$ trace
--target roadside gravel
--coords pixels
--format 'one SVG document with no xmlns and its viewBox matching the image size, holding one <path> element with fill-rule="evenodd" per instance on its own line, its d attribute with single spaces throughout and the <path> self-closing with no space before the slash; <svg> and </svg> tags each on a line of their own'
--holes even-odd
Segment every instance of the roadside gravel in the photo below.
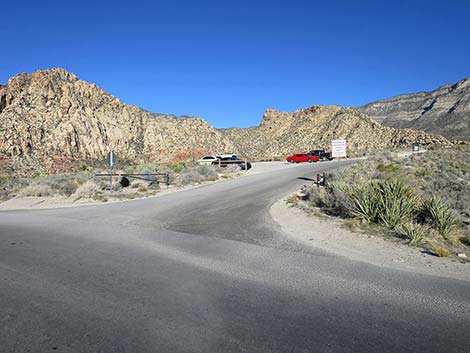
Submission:
<svg viewBox="0 0 470 353">
<path fill-rule="evenodd" d="M 271 205 L 270 213 L 274 221 L 279 224 L 286 235 L 310 247 L 320 249 L 335 255 L 348 258 L 352 260 L 364 262 L 381 267 L 385 267 L 400 270 L 448 278 L 470 281 L 470 263 L 461 262 L 456 259 L 440 258 L 423 252 L 419 249 L 402 244 L 389 241 L 382 238 L 352 231 L 343 227 L 341 221 L 327 216 L 310 216 L 300 209 L 287 204 L 285 198 Z"/>
</svg>

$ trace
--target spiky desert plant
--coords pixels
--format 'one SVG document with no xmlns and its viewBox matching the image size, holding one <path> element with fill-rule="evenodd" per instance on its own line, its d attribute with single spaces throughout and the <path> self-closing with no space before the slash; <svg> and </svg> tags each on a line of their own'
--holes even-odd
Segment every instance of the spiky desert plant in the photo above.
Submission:
<svg viewBox="0 0 470 353">
<path fill-rule="evenodd" d="M 395 180 L 387 180 L 379 182 L 377 187 L 379 198 L 378 196 L 379 208 L 378 216 L 380 223 L 390 229 L 394 229 L 402 223 L 407 221 L 416 210 L 419 204 L 419 198 L 410 186 L 400 179 Z"/>
<path fill-rule="evenodd" d="M 446 202 L 442 199 L 438 197 L 428 197 L 423 203 L 421 212 L 421 216 L 423 220 L 431 225 L 443 238 L 447 239 L 452 232 L 455 228 L 457 224 L 457 219 L 456 217 Z"/>
<path fill-rule="evenodd" d="M 369 223 L 373 223 L 377 221 L 378 213 L 378 191 L 376 183 L 370 183 L 364 185 L 356 186 L 351 193 L 351 198 L 354 204 L 353 215 L 368 222 Z"/>
<path fill-rule="evenodd" d="M 397 227 L 398 234 L 408 239 L 410 245 L 419 245 L 426 236 L 428 236 L 431 230 L 427 226 L 414 222 L 407 222 Z"/>
</svg>

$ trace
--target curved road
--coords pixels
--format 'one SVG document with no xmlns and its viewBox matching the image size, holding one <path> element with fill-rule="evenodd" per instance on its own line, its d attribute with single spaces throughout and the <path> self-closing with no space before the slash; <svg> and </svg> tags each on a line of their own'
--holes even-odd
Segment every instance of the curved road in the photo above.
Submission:
<svg viewBox="0 0 470 353">
<path fill-rule="evenodd" d="M 0 352 L 137 352 L 464 352 L 470 350 L 470 283 L 466 282 L 380 268 L 322 252 L 309 250 L 287 238 L 269 216 L 269 205 L 296 189 L 319 171 L 336 168 L 345 162 L 329 162 L 324 164 L 287 166 L 281 170 L 249 176 L 154 198 L 114 204 L 50 210 L 0 212 Z"/>
</svg>

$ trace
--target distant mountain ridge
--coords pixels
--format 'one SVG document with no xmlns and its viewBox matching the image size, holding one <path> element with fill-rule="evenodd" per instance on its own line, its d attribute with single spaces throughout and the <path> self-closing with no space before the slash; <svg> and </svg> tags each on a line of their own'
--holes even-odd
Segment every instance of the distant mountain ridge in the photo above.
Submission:
<svg viewBox="0 0 470 353">
<path fill-rule="evenodd" d="M 408 146 L 416 142 L 425 145 L 445 145 L 451 143 L 444 137 L 410 129 L 396 129 L 384 126 L 355 109 L 336 106 L 313 106 L 290 112 L 283 112 L 273 109 L 266 109 L 259 127 L 220 129 L 227 136 L 243 155 L 247 155 L 259 159 L 281 158 L 292 153 L 318 148 L 330 149 L 332 139 L 346 139 L 349 152 L 363 153 L 375 150 L 393 147 Z"/>
<path fill-rule="evenodd" d="M 110 149 L 117 150 L 120 159 L 166 162 L 187 157 L 198 157 L 207 153 L 236 153 L 253 159 L 267 159 L 284 157 L 290 153 L 317 147 L 328 148 L 332 138 L 347 138 L 350 151 L 364 152 L 388 147 L 407 146 L 414 142 L 425 144 L 450 144 L 444 137 L 411 130 L 400 130 L 383 126 L 355 109 L 332 106 L 315 106 L 291 112 L 282 112 L 272 109 L 266 111 L 259 126 L 245 129 L 216 129 L 202 119 L 152 113 L 138 107 L 125 104 L 94 84 L 79 80 L 75 75 L 60 68 L 37 71 L 31 74 L 19 74 L 10 79 L 7 84 L 0 86 L 0 131 L 2 135 L 0 142 L 0 174 L 16 173 L 27 175 L 43 172 L 59 172 L 73 169 L 74 162 L 103 159 Z"/>
<path fill-rule="evenodd" d="M 370 103 L 356 109 L 375 119 L 386 126 L 401 128 L 409 128 L 426 131 L 447 137 L 448 139 L 470 141 L 470 77 L 453 84 L 445 85 L 433 91 L 399 95 L 394 97 Z"/>
</svg>

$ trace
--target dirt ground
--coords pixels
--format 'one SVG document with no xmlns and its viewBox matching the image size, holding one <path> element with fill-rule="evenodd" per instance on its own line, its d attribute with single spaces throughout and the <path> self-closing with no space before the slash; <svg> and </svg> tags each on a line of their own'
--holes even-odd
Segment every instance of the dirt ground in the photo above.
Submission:
<svg viewBox="0 0 470 353">
<path fill-rule="evenodd" d="M 357 261 L 365 262 L 378 266 L 424 274 L 470 281 L 470 263 L 453 258 L 440 258 L 424 252 L 419 248 L 393 242 L 380 237 L 352 231 L 343 227 L 341 221 L 334 218 L 322 215 L 316 216 L 307 215 L 304 211 L 296 207 L 292 207 L 287 204 L 285 198 L 273 204 L 270 210 L 271 216 L 281 227 L 286 234 L 309 247 L 319 248 L 333 254 Z"/>
</svg>

